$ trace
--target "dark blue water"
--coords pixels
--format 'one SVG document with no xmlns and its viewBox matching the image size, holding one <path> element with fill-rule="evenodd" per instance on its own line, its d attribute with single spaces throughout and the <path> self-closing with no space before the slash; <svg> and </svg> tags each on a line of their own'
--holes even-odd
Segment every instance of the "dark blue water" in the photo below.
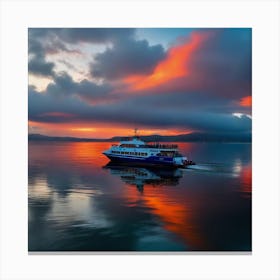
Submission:
<svg viewBox="0 0 280 280">
<path fill-rule="evenodd" d="M 189 169 L 166 170 L 162 169 L 139 168 L 128 166 L 107 165 L 108 161 L 101 153 L 109 147 L 111 143 L 63 142 L 35 142 L 29 142 L 29 160 L 28 237 L 29 251 L 251 251 L 251 144 L 209 143 L 179 143 L 180 151 L 198 164 Z"/>
</svg>

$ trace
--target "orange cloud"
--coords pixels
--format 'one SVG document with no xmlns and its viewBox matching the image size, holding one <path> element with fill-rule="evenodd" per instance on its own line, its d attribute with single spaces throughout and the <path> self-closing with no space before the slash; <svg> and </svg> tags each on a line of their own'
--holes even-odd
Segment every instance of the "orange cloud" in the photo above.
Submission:
<svg viewBox="0 0 280 280">
<path fill-rule="evenodd" d="M 240 105 L 244 107 L 251 107 L 252 105 L 252 96 L 245 96 L 247 97 L 243 97 L 240 101 Z"/>
<path fill-rule="evenodd" d="M 167 57 L 157 65 L 152 74 L 144 76 L 142 75 L 133 75 L 125 78 L 125 82 L 131 85 L 131 90 L 141 90 L 151 88 L 167 82 L 176 78 L 179 78 L 188 75 L 190 70 L 188 67 L 188 62 L 193 52 L 200 46 L 202 42 L 205 38 L 205 34 L 193 33 L 188 41 L 184 43 L 170 48 L 167 54 Z"/>
</svg>

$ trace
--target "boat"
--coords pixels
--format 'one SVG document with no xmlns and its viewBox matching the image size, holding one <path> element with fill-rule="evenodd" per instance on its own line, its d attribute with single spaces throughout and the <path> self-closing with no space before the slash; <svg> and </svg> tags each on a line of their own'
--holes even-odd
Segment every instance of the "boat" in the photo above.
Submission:
<svg viewBox="0 0 280 280">
<path fill-rule="evenodd" d="M 176 167 L 185 167 L 194 163 L 181 154 L 178 149 L 178 145 L 172 144 L 148 143 L 142 141 L 135 131 L 135 136 L 130 140 L 123 140 L 118 144 L 114 144 L 107 150 L 102 153 L 109 158 L 113 162 L 137 165 L 148 166 Z"/>
</svg>

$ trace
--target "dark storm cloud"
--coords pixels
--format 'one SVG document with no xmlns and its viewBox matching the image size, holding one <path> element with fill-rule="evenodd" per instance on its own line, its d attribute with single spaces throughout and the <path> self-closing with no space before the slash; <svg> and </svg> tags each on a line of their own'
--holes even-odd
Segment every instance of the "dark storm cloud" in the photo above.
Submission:
<svg viewBox="0 0 280 280">
<path fill-rule="evenodd" d="M 53 82 L 49 84 L 43 94 L 49 95 L 58 98 L 67 98 L 72 95 L 76 95 L 76 96 L 89 102 L 96 102 L 102 99 L 107 99 L 111 88 L 108 84 L 99 85 L 95 84 L 95 83 L 85 79 L 79 82 L 73 81 L 72 77 L 65 72 L 55 76 Z"/>
<path fill-rule="evenodd" d="M 115 43 L 128 40 L 133 37 L 135 30 L 132 28 L 29 28 L 29 55 L 32 57 L 29 61 L 29 72 L 35 75 L 46 76 L 54 76 L 54 63 L 47 62 L 45 58 L 48 53 L 54 54 L 61 51 L 71 53 L 79 53 L 79 50 L 75 49 L 70 49 L 66 45 L 66 43 L 75 44 L 80 42 L 97 43 L 104 43 L 108 42 Z"/>
<path fill-rule="evenodd" d="M 55 33 L 64 41 L 70 43 L 84 42 L 99 43 L 119 41 L 125 39 L 132 37 L 134 35 L 135 29 L 131 28 L 72 28 L 66 29 L 52 29 L 51 31 Z"/>
<path fill-rule="evenodd" d="M 62 96 L 58 97 L 54 94 L 48 92 L 42 93 L 37 92 L 34 87 L 30 86 L 29 88 L 28 105 L 28 114 L 29 120 L 35 121 L 48 122 L 54 122 L 58 123 L 67 121 L 62 117 L 48 115 L 48 113 L 53 112 L 62 112 L 66 114 L 73 115 L 72 119 L 74 120 L 78 117 L 80 113 L 88 109 L 88 105 L 77 98 L 73 95 L 70 95 L 66 98 Z M 71 117 L 66 120 L 71 122 Z"/>
<path fill-rule="evenodd" d="M 35 39 L 31 35 L 30 30 L 29 33 L 29 41 L 28 48 L 29 58 L 28 69 L 29 73 L 40 76 L 45 76 L 50 77 L 54 75 L 54 70 L 55 64 L 50 62 L 47 62 L 45 58 L 45 52 L 46 52 L 41 42 Z"/>
<path fill-rule="evenodd" d="M 29 28 L 29 37 L 32 37 L 34 39 L 38 39 L 56 37 L 61 39 L 62 41 L 74 44 L 80 42 L 103 43 L 107 42 L 118 41 L 124 39 L 133 37 L 135 33 L 135 28 Z"/>
<path fill-rule="evenodd" d="M 225 29 L 206 29 L 199 32 L 209 32 L 209 37 L 194 54 L 191 58 L 190 64 L 193 72 L 197 73 L 196 78 L 196 82 L 201 84 L 206 90 L 211 91 L 215 94 L 226 95 L 236 98 L 251 94 L 251 88 L 252 48 L 252 37 L 250 28 L 227 28 Z"/>
<path fill-rule="evenodd" d="M 50 77 L 54 75 L 54 71 L 53 70 L 55 65 L 53 64 L 55 63 L 47 62 L 46 62 L 44 58 L 37 57 L 33 57 L 29 62 L 28 67 L 29 73 L 31 73 L 38 76 L 43 76 Z"/>
<path fill-rule="evenodd" d="M 240 29 L 236 28 L 230 28 L 228 29 L 202 29 L 196 30 L 192 33 L 199 35 L 204 39 L 201 42 L 186 61 L 186 66 L 187 72 L 185 76 L 170 80 L 152 88 L 144 89 L 147 91 L 156 93 L 169 92 L 185 92 L 186 95 L 190 92 L 204 92 L 205 95 L 238 100 L 243 97 L 251 95 L 252 87 L 251 83 L 252 77 L 251 69 L 252 67 L 252 43 L 251 28 Z"/>
<path fill-rule="evenodd" d="M 105 49 L 105 52 L 97 54 L 95 57 L 95 61 L 91 64 L 91 73 L 93 77 L 101 77 L 109 79 L 121 78 L 128 75 L 139 74 L 148 74 L 152 71 L 159 61 L 160 61 L 165 57 L 165 53 L 163 47 L 159 45 L 150 46 L 147 40 L 142 40 L 128 39 L 124 39 L 116 42 L 115 43 L 112 48 Z"/>
<path fill-rule="evenodd" d="M 79 82 L 75 82 L 67 73 L 62 73 L 53 77 L 54 81 L 48 85 L 45 91 L 38 93 L 34 86 L 29 86 L 29 97 L 28 104 L 29 120 L 37 120 L 49 122 L 63 122 L 77 119 L 79 121 L 80 116 L 84 114 L 89 115 L 93 108 L 90 104 L 102 102 L 108 102 L 110 91 L 111 89 L 109 85 L 99 85 L 87 80 L 83 80 Z M 63 113 L 60 115 L 48 115 L 48 113 Z M 63 118 L 63 114 L 68 114 L 67 118 Z"/>
<path fill-rule="evenodd" d="M 120 102 L 115 102 L 111 104 L 98 104 L 94 106 L 85 103 L 74 94 L 66 98 L 62 94 L 60 99 L 56 97 L 58 92 L 51 87 L 45 94 L 39 94 L 35 92 L 33 88 L 30 88 L 29 99 L 29 119 L 34 121 L 55 123 L 72 122 L 89 122 L 96 123 L 100 122 L 113 124 L 132 125 L 130 126 L 166 128 L 171 127 L 185 129 L 192 129 L 197 131 L 216 132 L 234 132 L 238 133 L 249 132 L 251 129 L 251 121 L 248 117 L 239 118 L 235 117 L 230 114 L 219 111 L 213 112 L 212 108 L 206 108 L 202 106 L 198 106 L 195 108 L 179 106 L 174 106 L 174 104 L 168 108 L 164 106 L 155 106 L 153 100 L 149 103 L 144 104 L 144 100 L 137 98 L 127 99 Z M 51 112 L 61 112 L 70 116 L 66 118 L 49 114 Z M 70 81 L 65 81 L 67 85 Z"/>
</svg>

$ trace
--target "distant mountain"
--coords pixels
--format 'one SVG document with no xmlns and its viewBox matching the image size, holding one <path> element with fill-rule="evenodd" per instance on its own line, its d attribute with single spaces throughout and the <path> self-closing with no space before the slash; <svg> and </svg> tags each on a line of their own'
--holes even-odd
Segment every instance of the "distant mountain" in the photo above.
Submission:
<svg viewBox="0 0 280 280">
<path fill-rule="evenodd" d="M 147 136 L 143 136 L 139 137 L 144 141 L 149 142 L 250 142 L 252 141 L 252 137 L 250 133 L 242 134 L 217 134 L 211 133 L 213 134 L 207 133 L 192 133 L 188 134 L 184 134 L 171 136 L 151 135 Z M 114 137 L 109 140 L 114 141 L 119 141 L 122 139 L 128 138 L 126 137 Z"/>
<path fill-rule="evenodd" d="M 232 134 L 234 133 L 226 134 L 202 133 L 191 133 L 189 134 L 184 134 L 172 136 L 151 135 L 147 136 L 140 136 L 141 139 L 146 142 L 251 142 L 252 138 L 251 134 L 247 133 L 241 134 Z M 120 140 L 129 139 L 129 137 L 117 136 L 107 139 L 84 138 L 66 137 L 59 137 L 49 136 L 38 134 L 29 134 L 28 139 L 32 141 L 69 141 L 92 142 L 119 142 Z"/>
<path fill-rule="evenodd" d="M 39 134 L 29 134 L 28 136 L 28 140 L 37 141 L 73 141 L 80 142 L 97 142 L 112 141 L 109 139 L 101 139 L 85 138 L 67 137 L 52 136 L 48 136 Z"/>
</svg>

